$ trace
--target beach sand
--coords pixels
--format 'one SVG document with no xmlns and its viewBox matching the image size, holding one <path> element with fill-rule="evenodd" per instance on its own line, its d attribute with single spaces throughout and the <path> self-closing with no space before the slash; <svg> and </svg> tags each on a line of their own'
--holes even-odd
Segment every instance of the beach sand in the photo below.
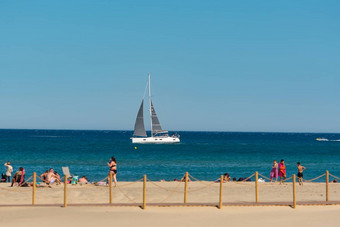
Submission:
<svg viewBox="0 0 340 227">
<path fill-rule="evenodd" d="M 0 221 L 2 227 L 13 226 L 39 226 L 43 225 L 50 226 L 80 226 L 84 227 L 91 226 L 137 226 L 144 227 L 160 226 L 164 227 L 183 226 L 193 227 L 202 226 L 252 226 L 256 227 L 275 226 L 279 227 L 296 226 L 306 226 L 310 227 L 325 226 L 339 226 L 338 216 L 340 211 L 340 206 L 306 206 L 295 209 L 288 207 L 225 207 L 221 210 L 209 207 L 167 207 L 163 208 L 153 207 L 145 210 L 135 207 L 69 207 L 65 208 L 55 207 L 0 207 Z"/>
<path fill-rule="evenodd" d="M 184 182 L 147 182 L 147 188 L 146 199 L 147 203 L 183 203 Z M 68 185 L 68 204 L 84 204 L 108 203 L 109 195 L 109 189 L 107 186 L 79 185 Z M 188 203 L 213 203 L 218 204 L 219 198 L 219 190 L 220 184 L 206 181 L 200 182 L 188 182 Z M 255 202 L 255 186 L 254 182 L 230 182 L 224 183 L 223 192 L 223 203 L 251 202 Z M 259 202 L 292 202 L 293 192 L 292 183 L 286 183 L 282 186 L 277 183 L 259 183 Z M 143 182 L 119 182 L 119 188 L 113 188 L 113 203 L 141 203 L 143 194 Z M 11 188 L 7 182 L 0 184 L 0 205 L 11 204 L 31 204 L 32 200 L 32 187 L 24 188 L 15 187 Z M 302 186 L 296 185 L 297 193 L 297 201 L 325 201 L 326 195 L 326 188 L 325 183 L 306 183 Z M 64 185 L 55 185 L 51 188 L 37 188 L 36 195 L 36 204 L 63 204 Z M 340 201 L 340 184 L 336 183 L 335 184 L 329 183 L 329 201 Z"/>
<path fill-rule="evenodd" d="M 235 206 L 225 206 L 220 210 L 215 207 L 147 207 L 145 211 L 138 207 L 83 206 L 69 206 L 63 209 L 63 185 L 54 186 L 50 188 L 37 188 L 36 197 L 36 204 L 57 204 L 53 206 L 22 207 L 18 206 L 11 207 L 3 205 L 24 204 L 31 205 L 32 197 L 32 188 L 11 188 L 7 184 L 0 184 L 0 220 L 1 226 L 12 226 L 18 224 L 28 226 L 36 226 L 44 223 L 50 226 L 82 226 L 105 225 L 134 226 L 189 226 L 276 226 L 299 225 L 312 227 L 321 225 L 332 226 L 338 226 L 337 218 L 340 211 L 340 206 L 298 206 L 295 210 L 288 206 L 259 206 L 255 207 Z M 183 203 L 183 196 L 184 182 L 147 182 L 147 203 Z M 68 204 L 85 204 L 108 203 L 109 191 L 107 186 L 79 185 L 68 185 Z M 219 183 L 206 182 L 189 182 L 188 203 L 218 203 L 219 195 Z M 255 182 L 243 182 L 239 183 L 229 182 L 224 184 L 223 202 L 255 202 Z M 259 183 L 259 190 L 260 202 L 292 202 L 292 182 L 281 186 L 277 183 Z M 142 203 L 143 182 L 119 182 L 119 188 L 113 188 L 113 203 Z M 297 201 L 325 201 L 325 183 L 305 183 L 304 187 L 297 185 Z M 340 200 L 340 184 L 330 184 L 330 200 Z"/>
</svg>

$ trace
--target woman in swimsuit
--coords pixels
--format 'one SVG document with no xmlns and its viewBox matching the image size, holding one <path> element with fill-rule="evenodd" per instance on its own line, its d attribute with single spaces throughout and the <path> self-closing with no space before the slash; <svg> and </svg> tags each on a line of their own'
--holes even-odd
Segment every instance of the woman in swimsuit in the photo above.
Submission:
<svg viewBox="0 0 340 227">
<path fill-rule="evenodd" d="M 275 182 L 277 182 L 278 176 L 278 165 L 276 160 L 274 160 L 271 172 L 270 173 L 270 179 L 272 183 L 273 179 L 274 178 L 275 178 Z"/>
<path fill-rule="evenodd" d="M 109 166 L 109 176 L 111 173 L 115 184 L 115 187 L 117 187 L 117 182 L 116 178 L 117 170 L 117 165 L 115 157 L 111 157 L 110 161 L 106 164 Z"/>
<path fill-rule="evenodd" d="M 11 186 L 12 188 L 14 184 L 17 183 L 18 183 L 19 187 L 21 186 L 24 181 L 25 173 L 25 171 L 23 167 L 21 167 L 20 166 L 19 171 L 16 172 L 13 177 Z"/>
<path fill-rule="evenodd" d="M 278 174 L 280 178 L 279 181 L 280 179 L 280 184 L 284 183 L 284 181 L 286 178 L 286 169 L 285 164 L 283 158 L 279 164 L 279 174 Z"/>
</svg>

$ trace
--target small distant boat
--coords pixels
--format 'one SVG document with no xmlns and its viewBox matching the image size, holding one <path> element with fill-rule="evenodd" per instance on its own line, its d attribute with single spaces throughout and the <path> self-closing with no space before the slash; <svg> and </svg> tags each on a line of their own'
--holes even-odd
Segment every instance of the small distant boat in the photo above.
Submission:
<svg viewBox="0 0 340 227">
<path fill-rule="evenodd" d="M 317 141 L 330 141 L 328 139 L 324 138 L 316 138 Z"/>
<path fill-rule="evenodd" d="M 151 99 L 150 76 L 150 73 L 148 76 L 149 100 L 149 107 L 151 123 L 151 137 L 147 137 L 147 134 L 144 126 L 143 107 L 144 104 L 145 92 L 137 116 L 134 129 L 134 133 L 132 138 L 132 143 L 179 143 L 180 141 L 179 136 L 176 132 L 173 136 L 169 136 L 168 131 L 162 129 L 162 128 L 152 102 Z"/>
</svg>

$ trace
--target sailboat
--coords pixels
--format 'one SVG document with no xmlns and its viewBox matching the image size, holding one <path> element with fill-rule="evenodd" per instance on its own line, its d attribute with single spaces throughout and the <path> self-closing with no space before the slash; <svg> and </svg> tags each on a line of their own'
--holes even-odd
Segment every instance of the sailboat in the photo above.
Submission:
<svg viewBox="0 0 340 227">
<path fill-rule="evenodd" d="M 171 136 L 169 136 L 168 131 L 162 129 L 162 128 L 157 115 L 155 111 L 155 109 L 151 99 L 151 90 L 150 75 L 149 73 L 148 78 L 149 98 L 149 107 L 151 127 L 151 135 L 152 136 L 148 137 L 144 126 L 144 119 L 143 114 L 144 104 L 145 92 L 137 115 L 137 116 L 134 129 L 134 133 L 132 138 L 132 143 L 179 143 L 180 141 L 179 136 L 177 133 Z"/>
</svg>

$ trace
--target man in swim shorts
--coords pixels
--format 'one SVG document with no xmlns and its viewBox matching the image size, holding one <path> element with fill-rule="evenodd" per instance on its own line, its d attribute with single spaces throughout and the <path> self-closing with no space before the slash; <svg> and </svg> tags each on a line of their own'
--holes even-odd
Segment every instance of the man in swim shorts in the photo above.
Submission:
<svg viewBox="0 0 340 227">
<path fill-rule="evenodd" d="M 299 163 L 301 162 L 297 162 L 298 174 L 297 174 L 299 185 L 303 185 L 303 172 L 306 168 Z"/>
<path fill-rule="evenodd" d="M 49 171 L 46 176 L 46 184 L 50 185 L 54 183 L 55 181 L 58 185 L 60 182 L 57 177 L 54 173 L 54 172 L 53 168 L 50 168 Z"/>
</svg>

